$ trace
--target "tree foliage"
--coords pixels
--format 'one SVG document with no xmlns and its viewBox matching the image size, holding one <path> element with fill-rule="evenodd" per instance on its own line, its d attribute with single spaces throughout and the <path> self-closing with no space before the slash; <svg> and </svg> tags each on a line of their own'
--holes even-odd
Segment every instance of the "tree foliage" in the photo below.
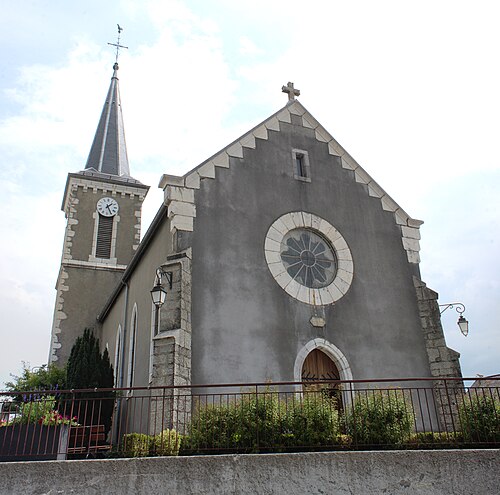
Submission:
<svg viewBox="0 0 500 495">
<path fill-rule="evenodd" d="M 23 362 L 23 369 L 20 376 L 12 375 L 13 380 L 5 383 L 6 390 L 10 392 L 24 392 L 61 390 L 66 388 L 66 369 L 57 367 L 55 364 L 50 364 L 31 369 L 29 363 Z"/>
<path fill-rule="evenodd" d="M 99 340 L 94 335 L 92 329 L 86 328 L 83 335 L 78 337 L 71 350 L 70 356 L 67 365 L 67 388 L 72 389 L 97 388 L 112 388 L 114 384 L 114 376 L 107 349 L 101 354 L 99 347 Z"/>
<path fill-rule="evenodd" d="M 86 389 L 93 388 L 98 389 L 114 387 L 114 375 L 107 349 L 101 354 L 99 346 L 99 340 L 94 335 L 92 329 L 86 328 L 82 336 L 78 337 L 71 350 L 67 365 L 67 389 Z M 85 425 L 91 425 L 104 424 L 106 431 L 109 431 L 114 405 L 114 392 L 85 392 L 73 393 L 71 397 L 79 422 Z"/>
</svg>

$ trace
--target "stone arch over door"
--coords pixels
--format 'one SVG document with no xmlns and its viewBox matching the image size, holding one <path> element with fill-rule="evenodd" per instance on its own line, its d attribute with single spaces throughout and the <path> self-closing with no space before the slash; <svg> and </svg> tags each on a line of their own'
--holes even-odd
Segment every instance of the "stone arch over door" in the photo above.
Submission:
<svg viewBox="0 0 500 495">
<path fill-rule="evenodd" d="M 340 349 L 326 340 L 321 338 L 317 338 L 310 341 L 300 349 L 295 360 L 294 371 L 294 381 L 299 382 L 303 381 L 302 373 L 304 364 L 309 355 L 316 350 L 320 351 L 326 355 L 333 363 L 338 371 L 339 379 L 342 380 L 353 380 L 353 377 L 351 369 L 347 359 Z M 342 393 L 342 401 L 344 405 L 349 404 L 352 400 L 352 393 L 348 392 Z"/>
</svg>

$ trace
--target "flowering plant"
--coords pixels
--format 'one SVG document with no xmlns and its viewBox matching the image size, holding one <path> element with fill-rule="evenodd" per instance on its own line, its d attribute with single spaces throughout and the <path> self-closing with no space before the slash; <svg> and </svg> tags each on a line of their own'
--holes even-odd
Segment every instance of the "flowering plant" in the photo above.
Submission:
<svg viewBox="0 0 500 495">
<path fill-rule="evenodd" d="M 1 420 L 0 418 L 0 427 L 4 427 L 8 425 L 8 422 L 4 420 Z"/>
<path fill-rule="evenodd" d="M 54 396 L 36 397 L 29 395 L 19 407 L 13 420 L 7 424 L 36 424 L 49 426 L 58 425 L 63 425 L 78 426 L 77 416 L 72 417 L 61 414 L 56 408 L 57 402 Z"/>
<path fill-rule="evenodd" d="M 77 417 L 75 416 L 71 417 L 62 415 L 56 410 L 52 410 L 47 414 L 41 417 L 38 421 L 39 424 L 48 426 L 59 425 L 63 425 L 78 426 Z"/>
</svg>

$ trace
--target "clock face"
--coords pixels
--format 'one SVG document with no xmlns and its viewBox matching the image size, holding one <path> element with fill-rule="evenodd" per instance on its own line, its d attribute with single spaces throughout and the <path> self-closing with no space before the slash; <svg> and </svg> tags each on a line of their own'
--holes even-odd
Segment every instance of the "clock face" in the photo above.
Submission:
<svg viewBox="0 0 500 495">
<path fill-rule="evenodd" d="M 119 208 L 117 201 L 115 199 L 108 197 L 102 197 L 97 203 L 97 211 L 102 215 L 108 217 L 114 216 L 118 212 Z"/>
</svg>

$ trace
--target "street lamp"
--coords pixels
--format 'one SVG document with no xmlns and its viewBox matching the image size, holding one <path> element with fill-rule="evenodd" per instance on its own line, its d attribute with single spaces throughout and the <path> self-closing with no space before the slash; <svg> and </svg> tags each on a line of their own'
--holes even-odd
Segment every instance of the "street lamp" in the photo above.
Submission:
<svg viewBox="0 0 500 495">
<path fill-rule="evenodd" d="M 166 278 L 170 289 L 172 288 L 172 272 L 165 272 L 160 266 L 156 271 L 155 283 L 154 287 L 150 290 L 152 300 L 155 306 L 159 309 L 164 303 L 167 295 L 167 291 L 163 284 L 162 285 L 163 278 Z"/>
<path fill-rule="evenodd" d="M 454 302 L 453 303 L 442 304 L 438 306 L 445 308 L 440 311 L 440 314 L 444 313 L 447 309 L 451 308 L 455 308 L 455 309 L 459 314 L 459 318 L 457 322 L 461 332 L 464 336 L 468 336 L 469 327 L 469 323 L 467 319 L 462 315 L 465 311 L 465 307 L 463 303 Z"/>
</svg>

